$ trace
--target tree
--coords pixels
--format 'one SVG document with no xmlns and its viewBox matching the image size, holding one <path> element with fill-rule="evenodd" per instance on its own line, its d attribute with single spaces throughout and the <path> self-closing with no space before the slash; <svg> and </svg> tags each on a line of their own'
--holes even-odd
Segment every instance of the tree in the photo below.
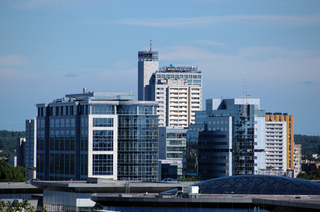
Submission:
<svg viewBox="0 0 320 212">
<path fill-rule="evenodd" d="M 17 139 L 20 138 L 25 137 L 25 132 L 21 131 L 13 131 L 1 130 L 0 133 L 0 150 L 4 150 L 1 152 L 0 153 L 0 157 L 4 157 L 15 156 L 16 154 L 14 150 L 17 148 Z"/>
<path fill-rule="evenodd" d="M 34 212 L 35 210 L 35 208 L 29 203 L 27 199 L 26 199 L 22 201 L 24 202 L 20 202 L 16 200 L 12 202 L 10 201 L 4 202 L 6 201 L 2 200 L 0 202 L 0 211 L 11 212 L 25 211 L 30 212 Z"/>
<path fill-rule="evenodd" d="M 320 169 L 315 169 L 317 170 L 313 170 L 308 174 L 304 172 L 300 172 L 297 176 L 297 178 L 309 180 L 320 180 Z"/>
<path fill-rule="evenodd" d="M 25 168 L 20 166 L 16 167 L 14 167 L 3 160 L 0 160 L 0 182 L 25 182 L 26 180 L 24 173 Z"/>
</svg>

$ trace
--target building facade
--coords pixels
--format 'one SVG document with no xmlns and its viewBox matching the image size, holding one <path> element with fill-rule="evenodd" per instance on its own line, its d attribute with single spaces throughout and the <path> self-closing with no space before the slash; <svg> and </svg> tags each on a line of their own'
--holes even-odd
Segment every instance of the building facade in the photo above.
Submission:
<svg viewBox="0 0 320 212">
<path fill-rule="evenodd" d="M 286 128 L 287 134 L 286 132 L 287 138 L 287 162 L 286 169 L 290 169 L 294 170 L 294 116 L 290 115 L 289 115 L 286 113 L 266 113 L 266 122 L 286 122 Z"/>
<path fill-rule="evenodd" d="M 198 67 L 191 66 L 189 67 L 175 67 L 171 65 L 169 67 L 165 66 L 160 68 L 152 77 L 153 86 L 155 91 L 152 99 L 159 103 L 159 107 L 157 111 L 159 115 L 159 126 L 175 126 L 186 127 L 195 121 L 195 111 L 200 111 L 202 108 L 202 73 Z"/>
<path fill-rule="evenodd" d="M 36 162 L 37 154 L 36 156 L 37 139 L 36 141 L 37 130 L 36 126 L 37 126 L 36 118 L 32 118 L 34 119 L 30 119 L 26 120 L 26 132 L 25 130 L 26 135 L 26 139 L 24 151 L 25 151 L 24 155 L 25 175 L 28 178 L 26 179 L 31 179 L 35 176 L 33 174 L 29 176 L 29 168 L 35 168 L 36 166 Z"/>
<path fill-rule="evenodd" d="M 294 144 L 294 174 L 295 178 L 302 170 L 301 169 L 301 144 Z"/>
<path fill-rule="evenodd" d="M 161 167 L 161 180 L 165 178 L 181 179 L 183 176 L 182 168 L 183 170 L 183 155 L 186 150 L 186 134 L 187 128 L 179 127 L 159 127 L 159 160 Z"/>
<path fill-rule="evenodd" d="M 138 101 L 154 101 L 154 99 L 152 99 L 153 94 L 154 96 L 154 91 L 150 85 L 150 82 L 153 74 L 157 71 L 159 67 L 158 62 L 158 51 L 151 51 L 151 47 L 149 51 L 139 51 L 138 54 Z"/>
<path fill-rule="evenodd" d="M 37 177 L 44 180 L 81 180 L 91 177 L 99 178 L 122 179 L 154 181 L 158 179 L 158 117 L 156 114 L 157 103 L 153 102 L 133 101 L 133 93 L 127 93 L 118 94 L 112 93 L 104 93 L 88 92 L 85 88 L 82 94 L 71 94 L 67 95 L 63 98 L 57 99 L 51 103 L 37 104 L 38 111 L 37 120 Z"/>
<path fill-rule="evenodd" d="M 286 171 L 287 159 L 287 134 L 286 136 L 287 131 L 286 122 L 266 122 L 266 167 L 271 169 L 275 169 Z"/>
<path fill-rule="evenodd" d="M 195 119 L 195 111 L 200 111 L 202 108 L 202 73 L 198 67 L 193 66 L 183 67 L 166 66 L 159 68 L 158 63 L 158 52 L 152 50 L 150 45 L 150 51 L 138 51 L 138 101 L 156 101 L 160 104 L 157 112 L 159 116 L 159 126 L 176 126 L 187 127 L 190 123 L 194 123 Z"/>
<path fill-rule="evenodd" d="M 208 166 L 212 166 L 219 164 L 220 169 L 216 168 L 215 173 L 211 173 L 211 178 L 225 176 L 249 174 L 257 174 L 259 169 L 265 169 L 265 111 L 260 109 L 260 99 L 249 99 L 237 98 L 233 99 L 206 99 L 206 110 L 198 112 L 196 112 L 196 117 L 195 124 L 189 125 L 189 129 L 187 135 L 187 142 L 199 143 L 198 162 L 199 177 L 202 175 L 201 170 L 205 171 Z M 213 148 L 206 148 L 205 144 L 210 146 Z M 205 179 L 210 178 L 210 175 L 206 175 Z M 206 163 L 202 170 L 203 163 Z M 199 145 L 203 143 L 203 148 Z M 208 156 L 209 158 L 202 159 Z M 205 151 L 203 153 L 199 151 Z"/>
</svg>

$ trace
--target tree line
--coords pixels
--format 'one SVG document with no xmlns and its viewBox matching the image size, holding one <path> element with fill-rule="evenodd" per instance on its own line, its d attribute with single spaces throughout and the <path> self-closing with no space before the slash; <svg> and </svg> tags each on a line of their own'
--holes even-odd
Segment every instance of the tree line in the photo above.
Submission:
<svg viewBox="0 0 320 212">
<path fill-rule="evenodd" d="M 5 157 L 7 158 L 11 156 L 15 156 L 16 154 L 15 150 L 17 147 L 17 141 L 20 137 L 21 138 L 25 137 L 25 132 L 23 131 L 13 131 L 1 130 L 0 133 L 0 150 L 3 150 L 1 151 L 0 152 L 0 157 Z"/>
<path fill-rule="evenodd" d="M 295 144 L 301 144 L 301 149 L 302 147 L 301 153 L 302 155 L 306 155 L 310 156 L 312 154 L 319 154 L 318 151 L 318 146 L 320 146 L 320 137 L 318 136 L 310 136 L 297 134 L 295 135 L 294 136 L 294 140 Z"/>
</svg>

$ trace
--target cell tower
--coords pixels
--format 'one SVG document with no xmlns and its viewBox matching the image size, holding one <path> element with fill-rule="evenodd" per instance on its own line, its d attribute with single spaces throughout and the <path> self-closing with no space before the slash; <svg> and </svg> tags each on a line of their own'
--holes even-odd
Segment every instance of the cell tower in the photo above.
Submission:
<svg viewBox="0 0 320 212">
<path fill-rule="evenodd" d="M 152 40 L 150 40 L 150 53 L 152 50 Z"/>
<path fill-rule="evenodd" d="M 247 85 L 245 81 L 245 79 L 243 79 L 243 94 L 238 97 L 241 97 L 242 99 L 242 101 L 244 105 L 247 105 L 247 97 L 249 97 L 252 95 L 247 95 Z"/>
</svg>

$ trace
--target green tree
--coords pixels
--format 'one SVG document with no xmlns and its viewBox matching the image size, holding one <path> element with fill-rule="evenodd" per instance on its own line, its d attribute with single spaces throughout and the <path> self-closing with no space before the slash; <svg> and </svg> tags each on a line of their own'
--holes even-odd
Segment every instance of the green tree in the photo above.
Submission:
<svg viewBox="0 0 320 212">
<path fill-rule="evenodd" d="M 308 174 L 304 172 L 302 173 L 301 171 L 297 176 L 297 178 L 309 180 L 320 180 L 320 169 L 317 169 L 312 171 Z"/>
<path fill-rule="evenodd" d="M 20 138 L 25 137 L 25 132 L 21 131 L 14 131 L 0 130 L 0 150 L 2 150 L 2 152 L 0 152 L 0 157 L 4 157 L 15 156 L 16 154 L 14 150 L 17 148 L 17 139 Z"/>
<path fill-rule="evenodd" d="M 318 150 L 318 146 L 320 145 L 320 137 L 318 136 L 310 136 L 297 134 L 295 135 L 294 136 L 294 140 L 295 144 L 301 144 L 302 150 L 302 155 L 307 155 L 316 154 Z"/>
<path fill-rule="evenodd" d="M 24 202 L 20 202 L 16 201 L 10 202 L 11 201 L 5 202 L 4 200 L 0 200 L 0 211 L 11 212 L 25 211 L 30 212 L 34 212 L 35 210 L 35 208 L 29 203 L 27 199 L 26 199 L 22 201 Z"/>
<path fill-rule="evenodd" d="M 14 167 L 3 160 L 0 160 L 0 182 L 22 182 L 26 181 L 26 179 L 24 175 L 24 167 L 18 166 L 19 167 Z"/>
</svg>

